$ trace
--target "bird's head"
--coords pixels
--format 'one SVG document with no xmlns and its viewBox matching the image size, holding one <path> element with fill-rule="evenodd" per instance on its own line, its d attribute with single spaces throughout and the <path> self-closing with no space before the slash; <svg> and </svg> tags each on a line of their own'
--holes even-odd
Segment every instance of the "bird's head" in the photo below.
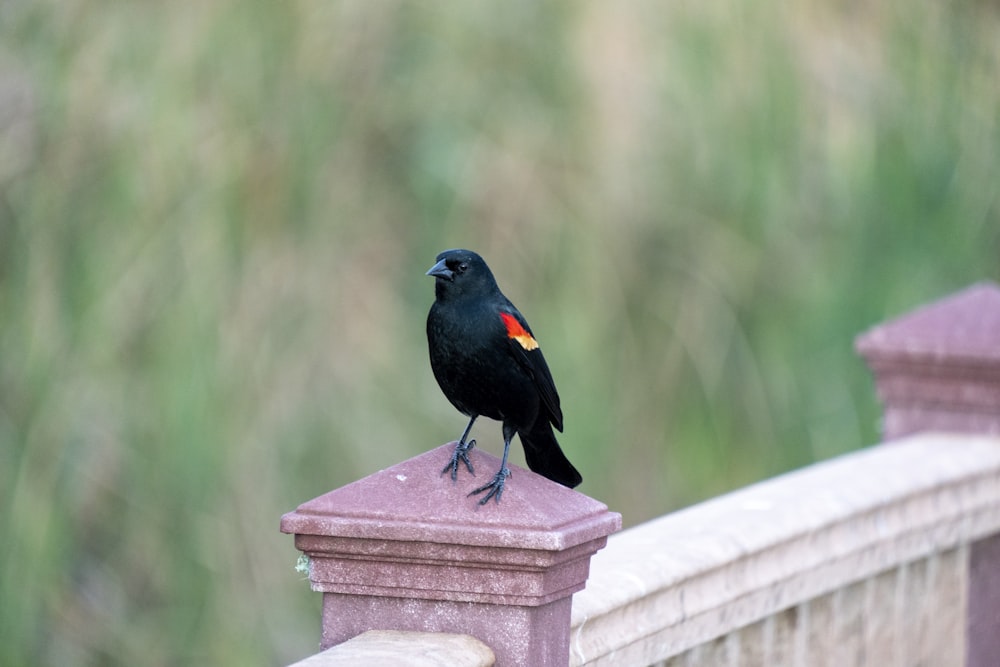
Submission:
<svg viewBox="0 0 1000 667">
<path fill-rule="evenodd" d="M 436 258 L 436 263 L 425 274 L 434 277 L 436 282 L 436 294 L 440 299 L 444 296 L 456 296 L 464 294 L 480 294 L 497 289 L 493 274 L 483 259 L 475 252 L 464 249 L 452 249 L 441 252 Z"/>
</svg>

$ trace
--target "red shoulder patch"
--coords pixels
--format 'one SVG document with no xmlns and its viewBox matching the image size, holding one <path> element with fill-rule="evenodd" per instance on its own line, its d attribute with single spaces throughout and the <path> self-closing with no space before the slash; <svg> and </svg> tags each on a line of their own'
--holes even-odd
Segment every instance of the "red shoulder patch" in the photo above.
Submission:
<svg viewBox="0 0 1000 667">
<path fill-rule="evenodd" d="M 520 323 L 517 318 L 510 314 L 501 312 L 500 316 L 504 323 L 506 328 L 508 337 L 514 340 L 526 350 L 530 351 L 538 348 L 539 346 L 537 342 L 533 337 Z"/>
</svg>

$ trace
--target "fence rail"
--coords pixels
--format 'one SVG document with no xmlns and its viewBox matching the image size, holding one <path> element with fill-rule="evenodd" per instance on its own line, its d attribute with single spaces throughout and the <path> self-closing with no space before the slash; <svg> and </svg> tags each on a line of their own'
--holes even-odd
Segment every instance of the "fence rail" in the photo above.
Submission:
<svg viewBox="0 0 1000 667">
<path fill-rule="evenodd" d="M 1000 532 L 1000 439 L 929 433 L 813 465 L 643 524 L 611 538 L 606 548 L 594 556 L 587 588 L 574 597 L 570 660 L 572 665 L 648 665 L 673 658 L 669 664 L 756 665 L 963 665 L 970 545 Z"/>
</svg>

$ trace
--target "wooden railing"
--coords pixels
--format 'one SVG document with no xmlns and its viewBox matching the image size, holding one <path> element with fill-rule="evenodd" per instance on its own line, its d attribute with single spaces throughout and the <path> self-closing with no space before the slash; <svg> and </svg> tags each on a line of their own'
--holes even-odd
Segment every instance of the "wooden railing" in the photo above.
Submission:
<svg viewBox="0 0 1000 667">
<path fill-rule="evenodd" d="M 1000 533 L 1000 440 L 973 436 L 928 434 L 916 436 L 805 468 L 657 519 L 613 537 L 593 559 L 589 586 L 574 598 L 571 665 L 650 665 L 669 659 L 671 665 L 963 665 L 964 661 L 971 546 Z"/>
<path fill-rule="evenodd" d="M 514 634 L 495 635 L 491 623 L 478 628 L 473 617 L 484 612 L 475 593 L 412 585 L 390 606 L 355 605 L 354 597 L 392 596 L 384 585 L 375 590 L 340 580 L 347 557 L 357 559 L 356 547 L 344 547 L 343 517 L 314 531 L 315 513 L 304 504 L 288 526 L 308 526 L 312 535 L 295 531 L 301 548 L 314 557 L 313 586 L 324 593 L 324 637 L 340 626 L 341 605 L 375 610 L 350 636 L 391 618 L 398 633 L 364 633 L 296 665 L 398 664 L 441 665 L 536 664 L 607 665 L 891 665 L 1000 666 L 1000 287 L 982 284 L 867 333 L 858 339 L 858 348 L 873 370 L 885 411 L 886 443 L 774 478 L 612 535 L 592 558 L 586 588 L 573 596 L 570 615 L 563 620 L 558 593 L 539 592 L 536 598 L 494 596 L 499 606 L 537 609 Z M 414 599 L 452 597 L 441 604 L 470 615 L 455 625 L 427 623 L 425 606 L 417 619 L 396 613 Z M 586 556 L 557 556 L 581 549 L 570 542 L 545 548 L 535 535 L 530 567 L 516 577 L 538 575 L 543 562 L 575 563 Z M 586 524 L 587 555 L 604 543 L 595 525 L 613 528 L 613 518 L 588 504 L 573 526 Z M 528 562 L 505 545 L 501 556 L 474 556 L 487 562 Z M 460 560 L 444 564 L 442 571 L 475 570 L 467 550 Z M 399 550 L 364 536 L 370 554 Z M 511 648 L 522 634 L 542 634 L 543 642 Z M 336 533 L 334 547 L 313 542 L 322 531 Z M 433 580 L 426 557 L 421 557 L 419 576 Z M 517 610 L 490 617 L 520 622 Z M 553 637 L 568 645 L 551 649 L 543 639 Z M 576 579 L 566 579 L 554 588 L 571 590 Z M 441 634 L 406 632 L 431 628 Z"/>
</svg>

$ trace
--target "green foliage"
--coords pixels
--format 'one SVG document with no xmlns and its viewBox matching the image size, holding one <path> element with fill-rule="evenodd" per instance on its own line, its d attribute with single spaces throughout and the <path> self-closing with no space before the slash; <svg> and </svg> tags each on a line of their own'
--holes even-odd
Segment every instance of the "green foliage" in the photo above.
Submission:
<svg viewBox="0 0 1000 667">
<path fill-rule="evenodd" d="M 876 2 L 872 6 L 820 3 L 424 3 L 354 2 L 208 2 L 196 4 L 14 1 L 0 9 L 0 604 L 0 664 L 106 665 L 277 664 L 308 654 L 316 646 L 319 598 L 300 579 L 291 538 L 277 533 L 278 517 L 297 503 L 458 436 L 464 422 L 438 392 L 428 368 L 423 327 L 433 283 L 422 275 L 440 249 L 464 245 L 482 253 L 536 330 L 562 394 L 567 430 L 561 442 L 586 479 L 581 490 L 622 511 L 629 525 L 748 482 L 874 442 L 878 414 L 868 374 L 850 347 L 865 327 L 980 279 L 998 279 L 1000 163 L 1000 17 L 989 3 Z M 477 425 L 479 445 L 498 451 L 499 426 Z"/>
</svg>

